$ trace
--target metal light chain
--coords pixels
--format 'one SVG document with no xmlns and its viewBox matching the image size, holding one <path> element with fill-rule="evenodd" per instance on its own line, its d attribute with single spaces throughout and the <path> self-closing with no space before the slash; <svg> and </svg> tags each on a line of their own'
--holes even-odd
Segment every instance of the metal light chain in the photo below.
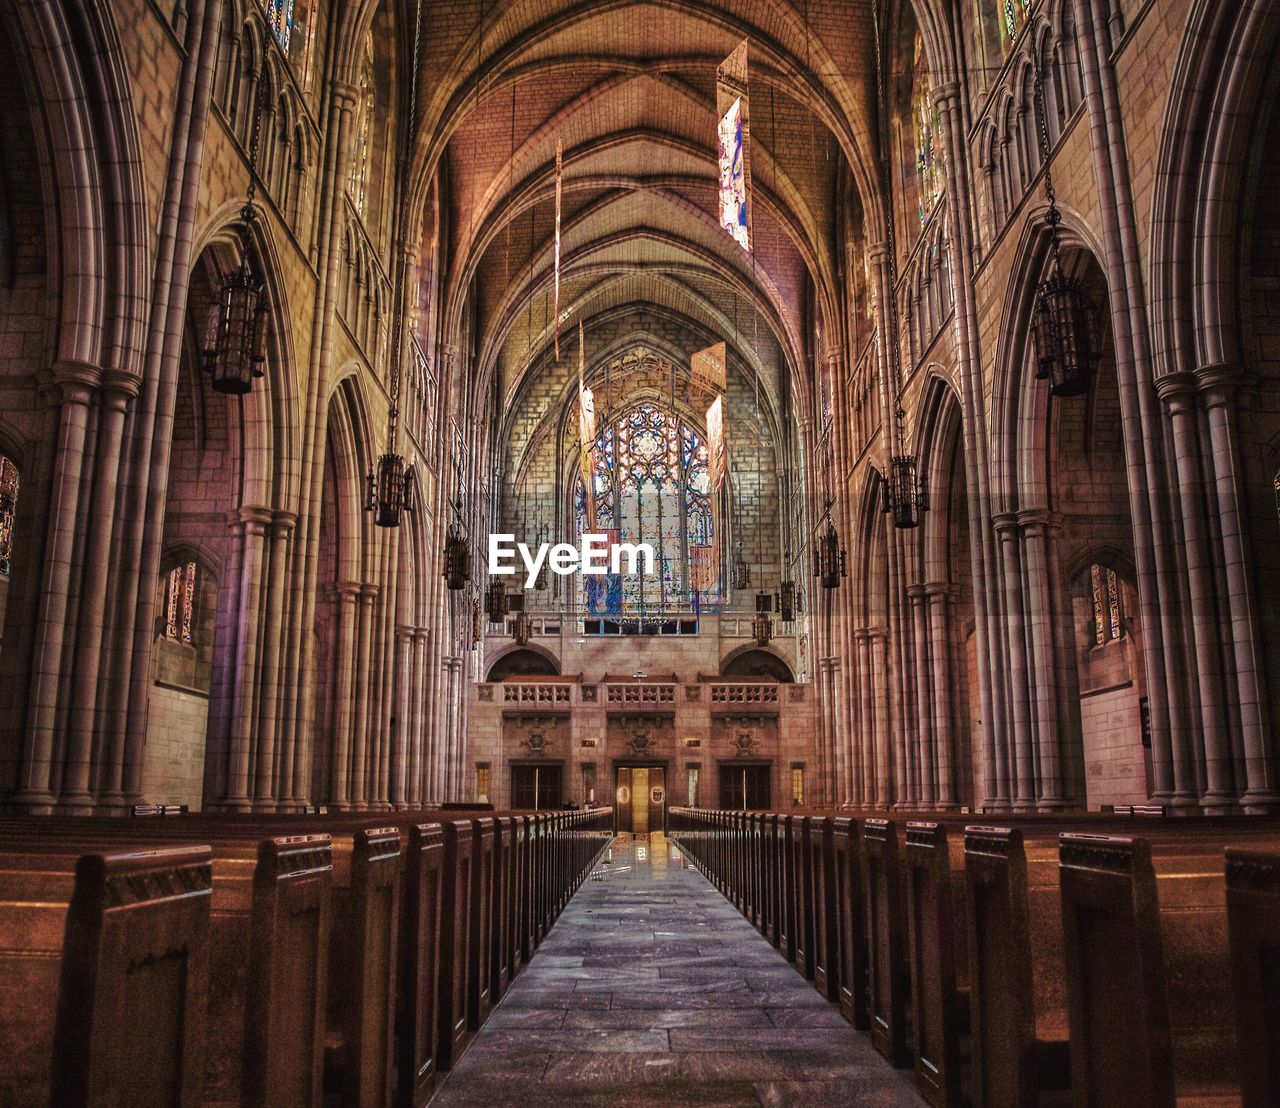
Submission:
<svg viewBox="0 0 1280 1108">
<path fill-rule="evenodd" d="M 262 117 L 265 109 L 266 91 L 266 43 L 264 42 L 263 56 L 256 78 L 255 103 L 251 129 L 249 148 L 249 170 L 245 204 L 240 213 L 246 224 L 252 224 L 256 217 L 254 202 L 258 181 L 258 158 L 260 143 Z M 245 241 L 247 255 L 248 241 L 247 234 Z"/>
<path fill-rule="evenodd" d="M 1057 206 L 1051 164 L 1051 147 L 1044 91 L 1043 76 L 1038 49 L 1031 42 L 1030 53 L 1033 71 L 1034 102 L 1044 169 L 1045 192 L 1049 207 L 1046 219 L 1051 231 L 1051 248 L 1056 265 L 1060 253 L 1059 230 L 1062 218 Z"/>
</svg>

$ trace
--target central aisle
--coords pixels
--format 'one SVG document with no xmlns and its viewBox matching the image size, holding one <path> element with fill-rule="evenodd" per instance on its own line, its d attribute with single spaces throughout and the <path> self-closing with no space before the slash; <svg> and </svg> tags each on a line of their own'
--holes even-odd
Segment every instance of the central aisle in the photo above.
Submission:
<svg viewBox="0 0 1280 1108">
<path fill-rule="evenodd" d="M 586 882 L 438 1093 L 432 1106 L 516 1106 L 751 1105 L 847 1105 L 919 1108 L 908 1074 L 896 1072 L 698 872 L 671 858 L 671 847 L 615 846 L 603 880 Z"/>
</svg>

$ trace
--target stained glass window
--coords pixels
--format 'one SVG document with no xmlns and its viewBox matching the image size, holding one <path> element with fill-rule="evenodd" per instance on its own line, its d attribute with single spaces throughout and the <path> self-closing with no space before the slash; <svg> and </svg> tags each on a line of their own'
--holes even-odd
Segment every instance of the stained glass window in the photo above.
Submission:
<svg viewBox="0 0 1280 1108">
<path fill-rule="evenodd" d="M 12 461 L 0 455 L 0 575 L 9 576 L 11 572 L 13 541 L 13 531 L 19 485 L 19 471 Z"/>
<path fill-rule="evenodd" d="M 261 0 L 262 8 L 269 24 L 282 49 L 288 54 L 293 26 L 294 6 L 294 0 Z"/>
<path fill-rule="evenodd" d="M 1006 51 L 1016 38 L 1023 22 L 1024 12 L 1024 5 L 1023 0 L 999 0 L 1001 9 L 1000 14 L 1000 20 L 1003 39 L 1006 45 Z"/>
<path fill-rule="evenodd" d="M 608 533 L 619 542 L 649 543 L 655 551 L 655 573 L 585 577 L 585 606 L 590 611 L 642 615 L 689 609 L 692 603 L 689 567 L 692 548 L 711 546 L 714 536 L 708 450 L 702 435 L 672 414 L 651 404 L 640 404 L 607 423 L 597 434 L 592 458 L 597 532 Z M 575 508 L 579 533 L 586 529 L 586 491 L 580 480 L 575 489 Z"/>
<path fill-rule="evenodd" d="M 193 643 L 193 625 L 198 565 L 193 561 L 172 569 L 167 578 L 165 612 L 165 633 L 168 638 L 189 644 Z"/>
<path fill-rule="evenodd" d="M 939 114 L 933 97 L 931 80 L 922 37 L 918 33 L 915 40 L 912 97 L 912 111 L 918 193 L 918 216 L 923 224 L 936 204 L 942 193 L 941 146 L 941 130 Z"/>
<path fill-rule="evenodd" d="M 359 84 L 359 97 L 355 110 L 353 155 L 349 193 L 358 211 L 365 213 L 368 189 L 370 150 L 375 101 L 375 62 L 374 39 L 371 31 L 365 40 Z"/>
<path fill-rule="evenodd" d="M 1098 646 L 1119 639 L 1121 635 L 1121 620 L 1118 578 L 1114 570 L 1095 563 L 1090 567 L 1095 642 Z"/>
</svg>

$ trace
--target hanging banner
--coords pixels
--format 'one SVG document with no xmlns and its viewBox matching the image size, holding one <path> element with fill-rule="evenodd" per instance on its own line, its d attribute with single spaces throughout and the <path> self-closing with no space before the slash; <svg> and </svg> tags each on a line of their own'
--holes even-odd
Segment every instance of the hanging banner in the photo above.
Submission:
<svg viewBox="0 0 1280 1108">
<path fill-rule="evenodd" d="M 593 392 L 585 386 L 584 378 L 585 370 L 584 329 L 581 319 L 579 325 L 579 355 L 578 378 L 579 422 L 579 464 L 585 491 L 585 516 L 588 532 L 594 532 L 596 520 L 594 478 L 593 451 L 596 434 L 595 402 Z"/>
<path fill-rule="evenodd" d="M 726 388 L 726 342 L 721 342 L 691 355 L 691 379 L 695 387 L 717 395 L 724 392 Z"/>
<path fill-rule="evenodd" d="M 751 251 L 751 237 L 747 48 L 749 44 L 745 39 L 717 69 L 717 93 L 720 217 L 722 226 L 744 250 Z"/>
<path fill-rule="evenodd" d="M 560 359 L 559 337 L 560 311 L 561 226 L 563 182 L 562 140 L 558 138 L 556 148 L 555 177 L 555 218 L 554 241 L 554 315 L 553 326 L 555 359 L 558 363 Z"/>
<path fill-rule="evenodd" d="M 715 592 L 718 581 L 718 546 L 714 545 L 690 546 L 690 583 L 692 588 L 703 595 Z"/>
<path fill-rule="evenodd" d="M 717 494 L 726 475 L 726 448 L 724 438 L 723 409 L 723 397 L 717 396 L 708 408 L 706 414 L 706 422 L 708 437 L 708 446 L 710 494 L 713 498 Z"/>
</svg>

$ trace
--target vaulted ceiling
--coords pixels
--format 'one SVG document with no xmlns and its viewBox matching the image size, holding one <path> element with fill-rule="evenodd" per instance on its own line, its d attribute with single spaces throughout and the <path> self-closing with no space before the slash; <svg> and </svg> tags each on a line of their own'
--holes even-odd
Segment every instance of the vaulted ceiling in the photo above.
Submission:
<svg viewBox="0 0 1280 1108">
<path fill-rule="evenodd" d="M 495 379 L 500 408 L 510 413 L 538 394 L 558 393 L 577 368 L 577 322 L 585 324 L 588 366 L 633 340 L 651 345 L 658 325 L 668 344 L 687 353 L 722 338 L 729 343 L 732 371 L 758 379 L 774 407 L 789 392 L 803 399 L 812 369 L 806 319 L 833 334 L 840 274 L 838 220 L 846 210 L 867 208 L 874 175 L 870 150 L 873 120 L 871 0 L 821 2 L 666 0 L 659 2 L 532 0 L 433 0 L 423 5 L 420 196 L 434 179 L 440 184 L 442 322 L 446 333 L 459 333 L 465 322 L 474 338 L 473 396 L 486 397 Z M 750 116 L 754 251 L 745 252 L 718 225 L 715 68 L 744 37 L 749 42 Z M 555 156 L 558 140 L 563 146 L 561 361 L 552 352 Z"/>
</svg>

